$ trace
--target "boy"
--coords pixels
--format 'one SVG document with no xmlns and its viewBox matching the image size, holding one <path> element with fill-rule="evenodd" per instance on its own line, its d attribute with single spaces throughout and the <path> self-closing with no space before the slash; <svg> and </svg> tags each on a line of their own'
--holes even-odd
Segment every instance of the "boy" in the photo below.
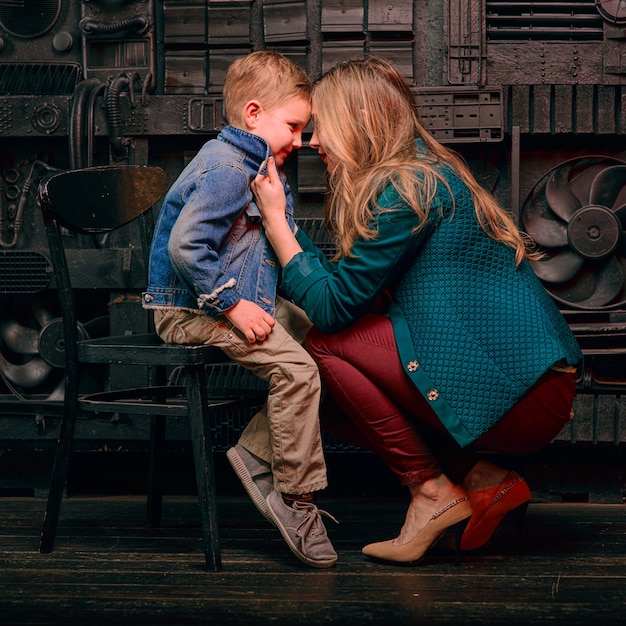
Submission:
<svg viewBox="0 0 626 626">
<path fill-rule="evenodd" d="M 318 368 L 300 343 L 311 324 L 302 311 L 276 294 L 280 267 L 266 239 L 250 185 L 270 155 L 280 168 L 291 151 L 302 146 L 302 132 L 309 120 L 311 83 L 305 73 L 278 52 L 258 51 L 235 61 L 229 68 L 223 90 L 225 112 L 229 125 L 203 146 L 166 194 L 155 230 L 151 250 L 148 287 L 143 296 L 143 307 L 154 309 L 155 330 L 165 342 L 217 345 L 230 358 L 269 382 L 269 396 L 262 410 L 254 416 L 227 456 L 258 510 L 278 528 L 293 553 L 311 567 L 324 568 L 334 566 L 338 558 L 329 540 L 313 495 L 328 485 L 318 418 L 320 387 Z M 285 176 L 280 174 L 288 197 L 287 218 L 293 230 L 293 202 Z"/>
</svg>

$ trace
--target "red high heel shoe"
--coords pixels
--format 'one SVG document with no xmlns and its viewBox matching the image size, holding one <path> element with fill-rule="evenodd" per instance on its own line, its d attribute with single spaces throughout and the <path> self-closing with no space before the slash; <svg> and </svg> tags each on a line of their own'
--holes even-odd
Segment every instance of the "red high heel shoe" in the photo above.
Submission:
<svg viewBox="0 0 626 626">
<path fill-rule="evenodd" d="M 428 552 L 448 530 L 453 530 L 455 534 L 455 563 L 460 564 L 459 546 L 463 530 L 471 516 L 472 512 L 468 494 L 457 488 L 454 493 L 455 499 L 434 513 L 419 535 L 407 543 L 403 544 L 396 544 L 395 539 L 369 544 L 362 549 L 363 554 L 374 559 L 395 564 L 412 565 L 416 564 L 424 558 Z"/>
<path fill-rule="evenodd" d="M 531 498 L 531 493 L 526 481 L 515 472 L 510 470 L 500 485 L 470 492 L 470 500 L 473 512 L 462 537 L 460 547 L 464 551 L 476 550 L 486 545 L 493 536 L 505 517 L 509 515 L 515 516 L 518 533 L 521 534 L 521 527 L 524 515 Z"/>
</svg>

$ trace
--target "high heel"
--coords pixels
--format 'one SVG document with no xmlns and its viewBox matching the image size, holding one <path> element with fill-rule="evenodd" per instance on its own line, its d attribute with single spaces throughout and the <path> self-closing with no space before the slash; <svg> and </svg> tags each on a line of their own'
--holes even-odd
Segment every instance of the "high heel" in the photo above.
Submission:
<svg viewBox="0 0 626 626">
<path fill-rule="evenodd" d="M 462 537 L 460 546 L 462 551 L 476 550 L 486 545 L 493 536 L 503 521 L 507 516 L 512 517 L 515 522 L 519 540 L 521 536 L 521 531 L 524 516 L 531 498 L 531 493 L 525 480 L 513 471 L 509 471 L 500 485 L 475 491 L 470 491 L 470 500 L 473 512 Z"/>
<path fill-rule="evenodd" d="M 469 494 L 465 493 L 435 512 L 417 537 L 404 544 L 397 544 L 395 539 L 369 544 L 362 549 L 363 554 L 372 558 L 383 561 L 408 565 L 416 564 L 424 558 L 428 552 L 448 530 L 453 530 L 455 534 L 455 563 L 460 563 L 460 556 L 459 545 L 464 530 L 472 514 L 472 509 L 469 500 Z"/>
</svg>

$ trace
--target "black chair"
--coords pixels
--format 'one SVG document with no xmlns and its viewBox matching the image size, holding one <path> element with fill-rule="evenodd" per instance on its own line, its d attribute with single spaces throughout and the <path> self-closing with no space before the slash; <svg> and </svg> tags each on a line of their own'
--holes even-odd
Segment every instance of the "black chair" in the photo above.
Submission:
<svg viewBox="0 0 626 626">
<path fill-rule="evenodd" d="M 74 295 L 64 242 L 68 237 L 64 230 L 96 236 L 115 230 L 137 219 L 148 230 L 143 247 L 147 254 L 150 209 L 163 195 L 167 186 L 166 174 L 159 167 L 127 166 L 96 167 L 55 174 L 40 184 L 39 195 L 63 320 L 65 356 L 65 390 L 61 428 L 56 450 L 50 488 L 41 536 L 40 553 L 53 551 L 77 416 L 94 413 L 140 415 L 152 417 L 150 465 L 148 492 L 148 521 L 153 525 L 159 524 L 161 511 L 162 456 L 164 448 L 166 417 L 189 418 L 190 425 L 206 567 L 214 572 L 222 569 L 215 497 L 215 481 L 210 419 L 215 413 L 252 403 L 244 390 L 239 394 L 232 390 L 227 397 L 209 397 L 206 374 L 207 365 L 223 362 L 227 359 L 219 349 L 208 346 L 166 344 L 154 333 L 87 339 L 79 336 L 74 304 Z M 84 364 L 121 364 L 146 367 L 148 384 L 144 387 L 120 390 L 108 390 L 87 394 L 80 394 L 79 377 Z M 172 371 L 184 372 L 184 384 L 166 384 Z"/>
</svg>

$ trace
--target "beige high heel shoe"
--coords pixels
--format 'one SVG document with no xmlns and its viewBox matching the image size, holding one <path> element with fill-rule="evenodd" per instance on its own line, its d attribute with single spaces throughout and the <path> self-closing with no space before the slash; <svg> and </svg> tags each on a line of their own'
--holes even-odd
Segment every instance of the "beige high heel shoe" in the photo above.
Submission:
<svg viewBox="0 0 626 626">
<path fill-rule="evenodd" d="M 472 508 L 469 500 L 470 496 L 458 487 L 454 492 L 457 497 L 433 514 L 428 522 L 417 537 L 404 544 L 397 544 L 395 539 L 369 544 L 362 549 L 362 553 L 367 556 L 382 561 L 411 565 L 418 563 L 448 530 L 453 530 L 455 534 L 455 561 L 458 565 L 460 561 L 459 543 L 466 525 L 472 514 Z"/>
</svg>

